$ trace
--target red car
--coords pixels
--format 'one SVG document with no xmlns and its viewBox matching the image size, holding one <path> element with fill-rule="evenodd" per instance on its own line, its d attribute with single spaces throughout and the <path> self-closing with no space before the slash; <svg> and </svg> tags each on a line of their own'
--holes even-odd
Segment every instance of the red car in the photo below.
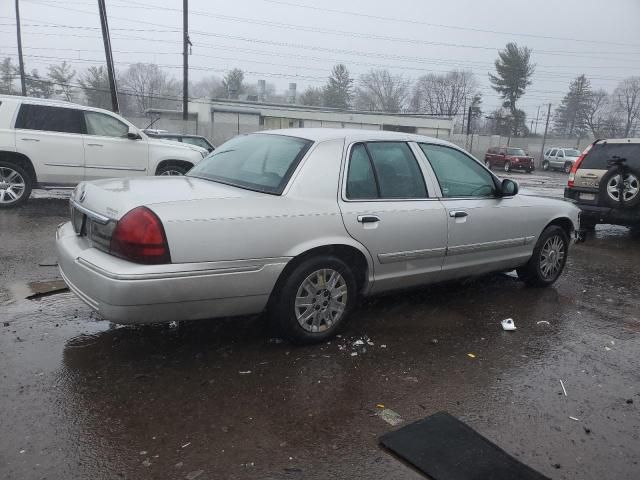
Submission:
<svg viewBox="0 0 640 480">
<path fill-rule="evenodd" d="M 502 168 L 505 172 L 509 172 L 513 169 L 525 170 L 528 174 L 535 170 L 534 161 L 533 157 L 528 156 L 522 149 L 509 147 L 495 147 L 489 148 L 485 156 L 485 165 L 490 169 L 497 167 Z"/>
</svg>

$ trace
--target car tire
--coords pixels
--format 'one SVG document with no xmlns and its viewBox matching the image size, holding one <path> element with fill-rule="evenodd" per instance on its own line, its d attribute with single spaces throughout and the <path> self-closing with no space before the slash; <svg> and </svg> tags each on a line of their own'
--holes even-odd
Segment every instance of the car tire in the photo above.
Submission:
<svg viewBox="0 0 640 480">
<path fill-rule="evenodd" d="M 504 171 L 508 173 L 509 172 L 511 171 L 511 162 L 507 161 L 504 164 Z"/>
<path fill-rule="evenodd" d="M 333 336 L 345 325 L 347 319 L 357 300 L 357 286 L 353 272 L 347 264 L 337 257 L 327 255 L 310 258 L 301 262 L 285 278 L 270 307 L 270 316 L 280 333 L 291 342 L 297 344 L 310 344 L 324 341 Z"/>
<path fill-rule="evenodd" d="M 550 169 L 550 165 L 549 161 L 545 160 L 542 164 L 542 168 L 544 171 L 548 171 Z"/>
<path fill-rule="evenodd" d="M 600 187 L 599 198 L 603 200 L 606 205 L 613 208 L 634 208 L 640 205 L 640 174 L 637 169 L 630 169 L 626 181 L 629 184 L 624 193 L 625 196 L 624 203 L 620 203 L 615 187 L 620 176 L 616 168 L 611 168 L 605 173 L 600 181 Z M 630 196 L 626 197 L 628 193 Z"/>
<path fill-rule="evenodd" d="M 564 173 L 568 174 L 570 173 L 573 166 L 574 165 L 570 162 L 566 162 L 563 169 Z"/>
<path fill-rule="evenodd" d="M 12 162 L 0 161 L 0 208 L 11 208 L 16 207 L 26 202 L 30 196 L 33 186 L 33 180 L 31 176 L 23 167 Z"/>
<path fill-rule="evenodd" d="M 185 175 L 188 171 L 190 169 L 181 164 L 177 163 L 167 163 L 161 167 L 157 170 L 156 175 L 161 176 L 180 176 Z"/>
<path fill-rule="evenodd" d="M 547 287 L 553 284 L 559 278 L 565 267 L 568 254 L 569 242 L 569 237 L 564 229 L 556 225 L 551 225 L 546 228 L 540 236 L 537 242 L 532 255 L 527 264 L 517 269 L 518 276 L 527 286 L 534 287 Z"/>
</svg>

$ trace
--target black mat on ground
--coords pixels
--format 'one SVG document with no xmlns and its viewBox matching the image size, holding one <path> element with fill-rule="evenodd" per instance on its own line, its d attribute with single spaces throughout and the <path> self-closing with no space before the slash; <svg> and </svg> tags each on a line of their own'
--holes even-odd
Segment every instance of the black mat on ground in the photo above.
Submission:
<svg viewBox="0 0 640 480">
<path fill-rule="evenodd" d="M 382 436 L 380 441 L 384 446 L 419 470 L 435 480 L 550 480 L 514 458 L 461 421 L 445 412 L 441 412 Z"/>
</svg>

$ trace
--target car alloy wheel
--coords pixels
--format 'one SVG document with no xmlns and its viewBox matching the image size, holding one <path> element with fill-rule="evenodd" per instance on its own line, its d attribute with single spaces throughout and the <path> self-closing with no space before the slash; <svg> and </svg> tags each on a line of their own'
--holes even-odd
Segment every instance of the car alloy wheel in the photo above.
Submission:
<svg viewBox="0 0 640 480">
<path fill-rule="evenodd" d="M 564 240 L 561 236 L 556 234 L 548 238 L 540 251 L 539 264 L 540 271 L 544 279 L 549 280 L 553 279 L 559 275 L 561 271 L 566 253 L 566 246 Z"/>
<path fill-rule="evenodd" d="M 508 160 L 504 165 L 504 171 L 506 172 L 510 172 L 511 170 L 511 164 Z"/>
<path fill-rule="evenodd" d="M 331 326 L 340 321 L 346 310 L 348 286 L 345 280 L 340 273 L 335 270 L 327 268 L 314 271 L 304 279 L 297 291 L 295 302 L 295 315 L 300 326 L 307 332 L 318 333 L 328 330 Z"/>
<path fill-rule="evenodd" d="M 490 170 L 491 170 L 491 163 L 487 160 L 486 159 L 485 164 L 486 168 Z"/>
<path fill-rule="evenodd" d="M 159 174 L 159 176 L 182 176 L 185 174 L 184 173 L 175 169 L 166 169 Z"/>
<path fill-rule="evenodd" d="M 638 177 L 632 173 L 629 173 L 624 176 L 624 180 L 622 180 L 620 174 L 612 176 L 609 180 L 606 186 L 606 190 L 609 197 L 616 202 L 620 202 L 621 198 L 620 197 L 619 185 L 621 181 L 623 181 L 623 188 L 622 194 L 624 202 L 629 202 L 634 200 L 640 192 L 640 183 Z"/>
<path fill-rule="evenodd" d="M 25 192 L 26 187 L 26 183 L 21 173 L 9 167 L 1 166 L 0 169 L 0 204 L 9 205 L 19 202 Z"/>
<path fill-rule="evenodd" d="M 545 160 L 542 165 L 542 169 L 545 171 L 548 171 L 549 169 L 549 162 Z"/>
<path fill-rule="evenodd" d="M 571 171 L 573 165 L 572 164 L 568 162 L 567 164 L 566 162 L 564 169 L 564 173 L 565 173 L 569 174 Z"/>
</svg>

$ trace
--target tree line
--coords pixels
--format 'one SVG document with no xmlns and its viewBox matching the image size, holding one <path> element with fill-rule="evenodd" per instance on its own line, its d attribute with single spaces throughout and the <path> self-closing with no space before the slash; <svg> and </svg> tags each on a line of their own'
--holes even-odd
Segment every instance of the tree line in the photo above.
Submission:
<svg viewBox="0 0 640 480">
<path fill-rule="evenodd" d="M 191 98 L 244 99 L 361 111 L 407 112 L 456 117 L 459 125 L 470 107 L 473 131 L 477 133 L 496 134 L 507 136 L 526 136 L 530 134 L 525 112 L 519 108 L 519 101 L 526 94 L 536 67 L 532 60 L 532 50 L 509 42 L 494 62 L 495 71 L 488 73 L 489 83 L 502 101 L 501 107 L 483 115 L 482 98 L 477 79 L 471 71 L 455 69 L 444 73 L 430 73 L 413 80 L 385 69 L 373 69 L 355 78 L 344 64 L 335 64 L 323 86 L 310 86 L 295 97 L 277 90 L 273 83 L 264 84 L 262 90 L 257 83 L 248 82 L 243 71 L 237 68 L 228 71 L 223 77 L 209 76 L 188 85 Z M 584 137 L 590 135 L 596 138 L 627 136 L 638 132 L 640 120 L 640 77 L 630 77 L 624 80 L 611 92 L 593 90 L 587 77 L 583 73 L 570 82 L 567 93 L 552 115 L 552 134 L 564 137 Z M 92 66 L 78 73 L 66 62 L 48 67 L 45 76 L 34 69 L 26 74 L 26 87 L 28 96 L 48 98 L 55 97 L 108 109 L 111 105 L 107 72 L 104 66 Z M 136 63 L 116 74 L 122 113 L 139 116 L 152 108 L 181 109 L 182 84 L 156 64 Z M 17 68 L 8 56 L 0 64 L 0 93 L 17 94 Z"/>
</svg>

